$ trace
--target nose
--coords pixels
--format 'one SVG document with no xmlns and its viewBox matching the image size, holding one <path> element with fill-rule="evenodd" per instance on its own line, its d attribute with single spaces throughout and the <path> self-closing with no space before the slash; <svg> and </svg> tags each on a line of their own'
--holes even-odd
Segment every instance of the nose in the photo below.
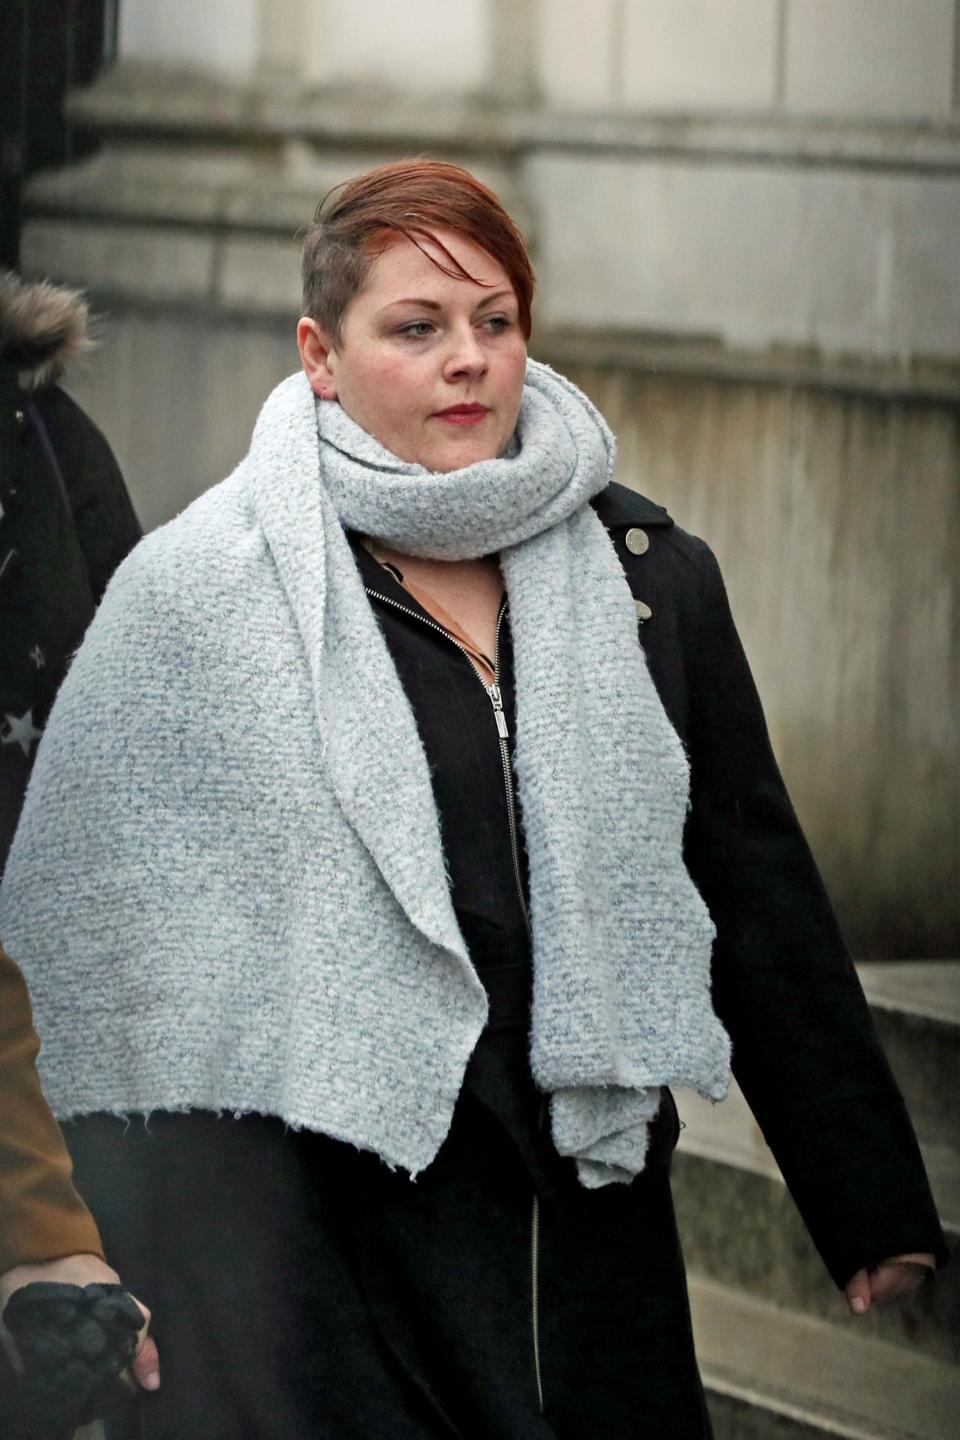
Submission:
<svg viewBox="0 0 960 1440">
<path fill-rule="evenodd" d="M 487 355 L 472 325 L 466 324 L 459 327 L 451 334 L 448 352 L 444 360 L 444 377 L 449 381 L 482 378 L 488 367 Z"/>
</svg>

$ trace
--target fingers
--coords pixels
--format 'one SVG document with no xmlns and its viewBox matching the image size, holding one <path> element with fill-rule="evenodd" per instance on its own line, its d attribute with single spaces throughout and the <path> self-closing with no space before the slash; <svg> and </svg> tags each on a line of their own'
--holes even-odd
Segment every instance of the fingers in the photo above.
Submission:
<svg viewBox="0 0 960 1440">
<path fill-rule="evenodd" d="M 876 1266 L 859 1270 L 844 1287 L 845 1293 L 851 1312 L 856 1315 L 865 1314 L 873 1304 L 883 1304 L 895 1297 L 913 1292 L 922 1284 L 927 1267 L 916 1263 L 900 1261 L 887 1261 Z"/>
<path fill-rule="evenodd" d="M 867 1268 L 862 1268 L 847 1283 L 844 1289 L 851 1312 L 856 1315 L 864 1314 L 870 1307 L 872 1296 L 870 1276 Z"/>
<path fill-rule="evenodd" d="M 131 1364 L 131 1371 L 138 1385 L 149 1391 L 158 1389 L 160 1384 L 159 1357 L 155 1341 L 148 1333 L 151 1316 L 149 1309 L 141 1302 L 136 1300 L 145 1318 L 145 1324 L 139 1334 L 137 1349 Z"/>
<path fill-rule="evenodd" d="M 924 1267 L 908 1262 L 886 1262 L 872 1269 L 870 1276 L 873 1302 L 883 1303 L 897 1296 L 911 1293 L 921 1285 L 925 1274 Z"/>
<path fill-rule="evenodd" d="M 149 1391 L 158 1389 L 160 1384 L 159 1359 L 156 1343 L 151 1336 L 144 1335 L 136 1353 L 131 1367 L 134 1378 L 141 1387 Z"/>
</svg>

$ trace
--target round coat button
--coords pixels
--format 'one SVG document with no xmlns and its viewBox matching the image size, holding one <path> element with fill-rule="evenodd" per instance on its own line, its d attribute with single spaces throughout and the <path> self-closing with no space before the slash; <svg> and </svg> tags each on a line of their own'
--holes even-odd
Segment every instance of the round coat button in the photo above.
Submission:
<svg viewBox="0 0 960 1440">
<path fill-rule="evenodd" d="M 642 555 L 648 550 L 650 541 L 647 534 L 642 528 L 634 527 L 626 533 L 625 542 L 628 550 L 635 555 Z"/>
<path fill-rule="evenodd" d="M 652 610 L 646 603 L 641 600 L 635 600 L 635 606 L 637 615 L 640 621 L 646 621 L 650 619 L 652 615 Z"/>
</svg>

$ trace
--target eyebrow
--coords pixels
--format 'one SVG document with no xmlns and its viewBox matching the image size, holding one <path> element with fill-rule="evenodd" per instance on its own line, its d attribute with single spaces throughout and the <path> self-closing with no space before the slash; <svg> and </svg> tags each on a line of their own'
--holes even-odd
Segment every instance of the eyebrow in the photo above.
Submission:
<svg viewBox="0 0 960 1440">
<path fill-rule="evenodd" d="M 433 311 L 440 311 L 443 307 L 441 303 L 420 297 L 410 297 L 387 303 L 382 309 L 386 310 L 398 306 L 418 306 Z M 475 308 L 479 309 L 507 298 L 515 298 L 514 291 L 510 288 L 506 288 L 485 297 L 478 304 Z"/>
</svg>

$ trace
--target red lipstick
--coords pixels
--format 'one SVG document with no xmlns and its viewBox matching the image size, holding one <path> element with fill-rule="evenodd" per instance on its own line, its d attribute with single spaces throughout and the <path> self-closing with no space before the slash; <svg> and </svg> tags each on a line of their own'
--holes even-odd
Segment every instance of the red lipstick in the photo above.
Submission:
<svg viewBox="0 0 960 1440">
<path fill-rule="evenodd" d="M 440 418 L 449 423 L 465 426 L 475 425 L 484 419 L 489 412 L 487 407 L 477 404 L 459 404 L 434 413 L 436 418 Z"/>
</svg>

